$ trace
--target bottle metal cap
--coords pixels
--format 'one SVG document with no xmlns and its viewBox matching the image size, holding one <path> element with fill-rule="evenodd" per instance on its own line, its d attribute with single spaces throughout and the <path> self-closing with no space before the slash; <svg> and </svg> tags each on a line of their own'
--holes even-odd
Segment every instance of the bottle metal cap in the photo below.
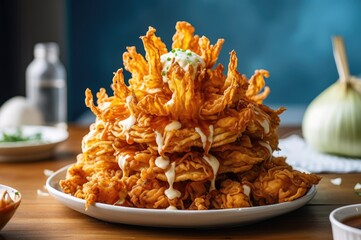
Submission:
<svg viewBox="0 0 361 240">
<path fill-rule="evenodd" d="M 57 43 L 53 42 L 47 42 L 45 43 L 39 43 L 35 44 L 34 51 L 34 56 L 37 57 L 41 58 L 48 57 L 57 57 L 59 52 L 59 47 Z"/>
</svg>

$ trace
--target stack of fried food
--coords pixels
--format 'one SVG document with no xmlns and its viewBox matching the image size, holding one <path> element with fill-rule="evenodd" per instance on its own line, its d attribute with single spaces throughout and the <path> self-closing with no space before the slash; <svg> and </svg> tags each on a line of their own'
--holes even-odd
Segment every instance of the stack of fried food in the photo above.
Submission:
<svg viewBox="0 0 361 240">
<path fill-rule="evenodd" d="M 68 169 L 66 179 L 60 181 L 60 185 L 64 192 L 86 200 L 86 207 L 97 202 L 130 207 L 161 209 L 187 209 L 198 210 L 249 207 L 291 201 L 304 196 L 311 187 L 321 181 L 319 176 L 296 171 L 286 163 L 285 157 L 273 157 L 273 152 L 278 149 L 278 135 L 277 131 L 280 121 L 279 116 L 285 108 L 273 110 L 261 103 L 269 93 L 269 88 L 265 84 L 264 78 L 270 76 L 266 70 L 256 70 L 253 76 L 249 79 L 237 71 L 238 60 L 235 51 L 231 52 L 227 71 L 222 64 L 215 65 L 224 40 L 220 39 L 212 46 L 208 38 L 195 35 L 193 26 L 186 22 L 177 22 L 172 47 L 170 52 L 160 38 L 155 35 L 156 30 L 150 26 L 145 36 L 141 37 L 145 51 L 145 58 L 137 52 L 135 47 L 128 47 L 123 56 L 124 68 L 132 74 L 128 85 L 124 82 L 123 70 L 119 69 L 114 76 L 112 86 L 114 96 L 109 96 L 103 88 L 98 92 L 96 105 L 90 89 L 86 90 L 86 104 L 96 116 L 96 121 L 90 127 L 89 133 L 82 140 L 82 153 L 78 155 L 77 162 Z"/>
</svg>

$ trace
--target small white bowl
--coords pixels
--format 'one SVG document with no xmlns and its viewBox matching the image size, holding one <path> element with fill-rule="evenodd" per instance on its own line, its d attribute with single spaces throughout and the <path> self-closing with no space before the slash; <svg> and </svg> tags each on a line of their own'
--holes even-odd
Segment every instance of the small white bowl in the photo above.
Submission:
<svg viewBox="0 0 361 240">
<path fill-rule="evenodd" d="M 335 240 L 361 240 L 361 229 L 355 228 L 347 225 L 343 223 L 344 220 L 351 217 L 356 216 L 361 216 L 361 204 L 356 204 L 352 205 L 349 205 L 341 207 L 336 209 L 331 212 L 329 217 L 331 224 L 332 228 L 333 238 Z"/>
<path fill-rule="evenodd" d="M 1 193 L 0 197 L 2 198 L 3 195 L 1 194 L 5 191 L 7 191 L 13 201 L 12 203 L 6 204 L 4 206 L 0 206 L 0 230 L 7 224 L 14 214 L 16 210 L 20 204 L 21 200 L 21 195 L 17 190 L 5 185 L 1 185 L 0 183 L 0 193 Z"/>
</svg>

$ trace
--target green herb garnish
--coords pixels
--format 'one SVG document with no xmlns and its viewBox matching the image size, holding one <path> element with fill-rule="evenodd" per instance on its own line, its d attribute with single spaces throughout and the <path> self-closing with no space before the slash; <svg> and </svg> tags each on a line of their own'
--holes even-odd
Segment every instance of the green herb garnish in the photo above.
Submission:
<svg viewBox="0 0 361 240">
<path fill-rule="evenodd" d="M 3 132 L 2 135 L 2 139 L 1 137 L 0 142 L 12 142 L 29 141 L 40 141 L 42 138 L 42 134 L 40 133 L 36 133 L 32 135 L 28 136 L 23 135 L 21 128 L 17 128 L 14 133 L 7 133 Z"/>
</svg>

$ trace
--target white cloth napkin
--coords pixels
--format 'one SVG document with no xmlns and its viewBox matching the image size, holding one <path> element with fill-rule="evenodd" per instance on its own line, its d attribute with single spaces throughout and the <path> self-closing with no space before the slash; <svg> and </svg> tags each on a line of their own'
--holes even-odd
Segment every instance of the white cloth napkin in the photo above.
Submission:
<svg viewBox="0 0 361 240">
<path fill-rule="evenodd" d="M 330 155 L 318 152 L 310 147 L 300 136 L 296 135 L 292 135 L 284 139 L 279 139 L 279 148 L 282 150 L 274 152 L 275 156 L 287 156 L 287 163 L 294 167 L 299 168 L 315 173 L 327 172 L 338 173 L 361 172 L 361 159 L 341 157 L 339 156 Z"/>
</svg>

